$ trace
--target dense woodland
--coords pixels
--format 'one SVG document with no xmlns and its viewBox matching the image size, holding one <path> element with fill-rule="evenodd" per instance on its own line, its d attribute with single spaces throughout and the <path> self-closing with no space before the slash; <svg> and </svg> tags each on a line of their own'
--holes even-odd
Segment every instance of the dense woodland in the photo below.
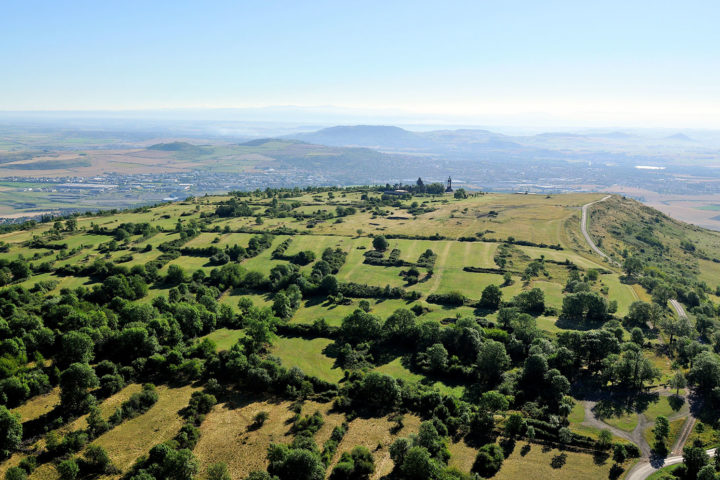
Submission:
<svg viewBox="0 0 720 480">
<path fill-rule="evenodd" d="M 0 276 L 0 454 L 14 465 L 5 469 L 6 480 L 37 478 L 40 467 L 52 465 L 55 478 L 66 480 L 112 476 L 138 480 L 203 478 L 225 480 L 232 477 L 225 463 L 201 465 L 194 452 L 205 420 L 217 405 L 236 395 L 291 400 L 295 414 L 288 427 L 293 441 L 273 444 L 258 454 L 267 459 L 266 469 L 249 473 L 247 479 L 368 479 L 378 468 L 372 449 L 362 445 L 338 452 L 349 423 L 358 418 L 391 418 L 398 433 L 409 415 L 421 419 L 417 432 L 395 438 L 389 446 L 392 479 L 460 479 L 495 476 L 513 451 L 535 444 L 591 455 L 610 465 L 609 478 L 619 478 L 642 452 L 638 446 L 603 429 L 593 432 L 573 429 L 569 418 L 582 398 L 612 399 L 604 408 L 632 408 L 652 396 L 651 388 L 663 384 L 680 404 L 689 401 L 708 432 L 714 432 L 720 400 L 720 329 L 717 286 L 701 279 L 699 263 L 719 260 L 690 234 L 676 234 L 676 224 L 656 212 L 637 210 L 646 219 L 625 227 L 602 223 L 605 245 L 613 245 L 614 262 L 591 268 L 546 254 L 531 259 L 522 247 L 560 254 L 581 246 L 482 231 L 476 233 L 376 231 L 358 227 L 352 236 L 366 240 L 359 261 L 369 269 L 399 269 L 399 284 L 338 278 L 351 252 L 341 247 L 297 251 L 292 244 L 328 224 L 340 227 L 355 217 L 380 218 L 403 214 L 402 219 L 443 214 L 442 207 L 460 201 L 457 214 L 483 196 L 458 189 L 452 196 L 419 180 L 416 185 L 375 188 L 266 190 L 187 200 L 182 214 L 168 219 L 167 228 L 152 221 L 125 221 L 155 211 L 148 207 L 131 212 L 103 212 L 4 226 Z M 161 385 L 195 387 L 188 404 L 179 413 L 184 422 L 174 436 L 155 445 L 128 468 L 119 467 L 95 440 L 153 408 Z M 483 243 L 493 247 L 492 265 L 465 264 L 459 271 L 469 279 L 498 279 L 473 290 L 421 290 L 436 277 L 441 240 L 464 244 Z M 280 337 L 328 340 L 324 352 L 344 374 L 337 383 L 314 376 L 272 354 Z M 703 453 L 717 438 L 709 434 L 686 447 L 687 463 L 674 474 L 687 480 L 716 478 L 716 467 Z M 326 420 L 320 412 L 303 413 L 303 403 L 327 403 L 346 420 L 320 445 L 314 437 Z M 24 419 L 14 410 L 59 388 L 59 404 L 36 418 Z M 646 297 L 632 301 L 621 315 L 618 301 L 602 282 L 614 274 L 622 287 L 636 286 Z M 335 323 L 320 317 L 301 322 L 293 320 L 310 302 L 349 312 Z M 461 441 L 477 452 L 469 472 L 451 466 L 450 445 Z M 654 421 L 653 455 L 668 454 L 669 421 L 661 415 Z M 401 356 L 404 368 L 425 380 L 417 382 L 377 371 L 377 367 Z M 107 415 L 100 406 L 130 384 L 143 385 Z M 246 235 L 247 242 L 193 244 L 192 240 L 205 235 Z M 241 332 L 229 348 L 220 350 L 211 335 L 222 329 Z M 424 241 L 418 257 L 409 259 L 395 239 Z M 87 251 L 80 237 L 101 238 L 86 261 L 62 261 Z M 543 279 L 561 281 L 560 303 L 549 302 Z M 264 253 L 273 261 L 264 269 L 245 266 Z M 378 302 L 400 302 L 393 312 L 377 313 Z M 690 314 L 677 316 L 667 302 L 680 301 Z M 189 268 L 177 259 L 202 259 L 205 268 Z M 252 428 L 277 420 L 260 411 Z M 76 287 L 58 287 L 61 281 L 76 278 L 89 279 Z M 669 370 L 663 373 L 653 358 L 668 358 Z M 566 453 L 552 458 L 553 468 L 562 469 Z M 491 221 L 503 213 L 489 208 L 482 217 Z M 84 415 L 83 428 L 63 428 Z M 386 195 L 383 191 L 402 188 L 408 195 Z M 12 235 L 28 233 L 28 239 L 16 244 Z M 441 321 L 428 318 L 433 313 L 449 312 Z M 17 247 L 39 253 L 12 255 Z M 461 393 L 437 385 L 463 386 Z M 551 332 L 540 322 L 552 318 Z M 230 293 L 235 296 L 231 304 L 221 300 Z M 116 215 L 125 215 L 120 222 L 107 222 Z M 153 245 L 151 238 L 169 237 Z"/>
</svg>

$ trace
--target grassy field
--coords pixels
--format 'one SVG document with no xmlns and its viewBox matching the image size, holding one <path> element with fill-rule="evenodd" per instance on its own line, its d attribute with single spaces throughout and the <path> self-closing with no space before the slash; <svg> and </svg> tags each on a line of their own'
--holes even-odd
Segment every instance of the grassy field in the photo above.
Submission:
<svg viewBox="0 0 720 480">
<path fill-rule="evenodd" d="M 198 221 L 204 231 L 191 238 L 183 247 L 248 246 L 253 233 L 224 232 L 224 227 L 266 230 L 281 226 L 299 230 L 303 235 L 274 235 L 271 246 L 253 257 L 239 261 L 243 269 L 268 275 L 273 266 L 290 263 L 294 254 L 309 249 L 319 258 L 326 248 L 340 249 L 348 254 L 336 277 L 339 281 L 380 286 L 401 287 L 420 294 L 419 300 L 369 298 L 370 312 L 385 320 L 397 309 L 420 305 L 426 309 L 416 320 L 450 325 L 462 317 L 495 322 L 498 313 L 476 310 L 470 301 L 458 308 L 427 303 L 429 294 L 457 291 L 474 301 L 479 299 L 486 285 L 501 285 L 504 302 L 533 287 L 543 290 L 547 306 L 561 309 L 567 281 L 574 264 L 583 276 L 590 268 L 603 271 L 590 289 L 618 302 L 617 319 L 622 318 L 636 299 L 650 300 L 643 288 L 621 282 L 622 272 L 589 252 L 578 238 L 579 207 L 601 196 L 576 194 L 550 196 L 490 194 L 459 201 L 446 197 L 418 199 L 436 210 L 415 216 L 398 207 L 366 208 L 346 217 L 315 222 L 300 216 L 325 209 L 333 213 L 337 205 L 358 205 L 359 193 L 338 196 L 331 204 L 325 204 L 326 192 L 320 202 L 310 194 L 280 202 L 300 201 L 304 204 L 289 216 L 268 218 L 259 226 L 253 217 L 221 218 L 200 216 L 214 211 L 219 201 L 229 197 L 211 197 L 165 205 L 139 213 L 124 212 L 113 216 L 79 217 L 78 231 L 49 234 L 52 225 L 42 224 L 33 229 L 0 235 L 9 246 L 0 259 L 32 258 L 33 265 L 51 262 L 51 272 L 34 274 L 18 283 L 27 288 L 48 280 L 57 282 L 52 291 L 99 285 L 103 277 L 59 276 L 52 269 L 69 265 L 87 266 L 99 259 L 133 258 L 120 264 L 128 268 L 162 257 L 161 244 L 181 238 L 175 229 L 178 218 L 187 224 Z M 265 453 L 269 443 L 291 441 L 289 420 L 293 415 L 288 401 L 240 396 L 217 405 L 202 424 L 202 436 L 195 450 L 203 468 L 218 460 L 227 461 L 233 478 L 242 478 L 252 469 L 265 467 Z M 188 403 L 193 387 L 175 389 L 159 386 L 160 401 L 146 413 L 121 425 L 95 440 L 109 451 L 113 462 L 124 471 L 155 444 L 172 437 L 183 422 L 177 412 Z M 563 468 L 552 468 L 550 461 L 561 452 L 533 445 L 527 450 L 519 443 L 495 478 L 562 479 L 606 478 L 610 463 L 596 464 L 590 455 L 570 452 Z M 287 368 L 298 367 L 306 374 L 338 384 L 345 374 L 328 352 L 333 339 L 278 336 L 270 350 Z M 390 435 L 391 422 L 388 418 L 374 419 L 355 418 L 333 461 L 355 445 L 368 445 L 376 461 L 376 479 L 392 470 L 387 447 L 397 435 Z M 310 290 L 288 322 L 307 325 L 322 319 L 335 328 L 360 305 L 361 298 L 350 298 L 339 304 L 322 293 Z M 424 251 L 432 250 L 437 256 L 430 276 L 426 267 L 419 267 L 420 281 L 409 285 L 402 275 L 410 266 L 380 266 L 363 263 L 375 234 L 427 237 L 389 239 L 389 249 L 399 249 L 401 260 L 413 265 Z M 435 385 L 441 392 L 461 397 L 466 389 L 405 367 L 399 353 L 371 369 L 401 380 Z M 88 234 L 92 223 L 110 228 L 126 223 L 148 222 L 163 229 L 146 239 L 136 235 L 107 254 L 98 247 L 111 241 L 114 235 Z M 250 298 L 258 308 L 272 305 L 273 297 L 266 285 L 252 291 L 222 286 L 216 297 L 219 303 L 229 305 L 237 312 L 240 298 Z M 26 420 L 37 418 L 58 404 L 58 389 L 33 399 L 14 410 Z M 662 414 L 673 418 L 671 436 L 677 434 L 688 408 L 686 404 L 676 413 L 663 395 L 643 412 L 651 420 Z M 200 269 L 208 276 L 215 267 L 207 257 L 182 255 L 159 268 L 161 278 L 173 264 L 182 267 L 188 276 Z M 306 402 L 303 413 L 321 410 L 327 422 L 315 436 L 320 445 L 346 417 L 331 410 L 331 405 Z M 561 322 L 552 310 L 536 318 L 538 328 L 550 339 L 566 328 L 588 328 Z M 246 333 L 241 329 L 220 328 L 203 337 L 212 340 L 220 351 L 229 349 Z M 451 445 L 451 465 L 468 472 L 477 451 L 460 441 Z M 568 420 L 573 431 L 596 438 L 599 430 L 584 426 L 584 409 L 578 402 Z M 141 386 L 132 384 L 100 404 L 105 416 Z M 58 251 L 29 243 L 35 237 L 78 249 L 72 256 L 57 261 Z M 509 251 L 505 267 L 513 281 L 505 286 L 501 269 L 482 273 L 467 272 L 464 267 L 499 268 L 498 251 Z M 638 425 L 638 412 L 608 418 L 604 421 L 627 432 Z M 715 262 L 698 261 L 699 274 L 714 288 L 720 269 Z M 172 285 L 159 278 L 140 301 L 149 303 L 159 296 L 168 296 Z M 673 373 L 669 358 L 646 350 L 646 355 L 662 372 L 661 384 Z M 599 220 L 592 233 L 604 239 L 604 247 L 616 252 L 623 244 L 606 236 L 608 226 Z M 537 277 L 525 278 L 526 265 L 537 259 L 545 260 L 544 269 Z M 717 441 L 717 433 L 709 427 L 692 434 L 708 444 Z M 270 420 L 257 430 L 248 428 L 259 411 L 270 412 Z M 416 432 L 420 420 L 407 414 L 402 436 Z M 45 465 L 32 476 L 37 480 L 55 479 L 55 470 Z M 272 251 L 287 238 L 293 238 L 282 259 L 272 259 Z M 271 199 L 252 197 L 253 208 L 269 209 Z M 711 251 L 716 248 L 705 236 L 697 234 L 698 244 Z M 64 426 L 64 430 L 85 427 L 84 416 Z M 516 245 L 515 240 L 552 245 L 556 248 Z M 461 237 L 480 237 L 490 241 L 457 241 Z M 301 273 L 310 274 L 313 263 L 300 267 Z M 435 232 L 447 238 L 439 240 L 426 239 Z M 5 468 L 20 460 L 15 456 L 1 467 Z M 188 295 L 196 295 L 196 286 L 190 286 Z M 500 242 L 514 236 L 511 243 Z"/>
<path fill-rule="evenodd" d="M 236 330 L 225 328 L 220 328 L 201 338 L 201 339 L 208 339 L 216 343 L 217 351 L 228 350 L 241 338 L 245 336 L 245 332 L 242 330 Z"/>
<path fill-rule="evenodd" d="M 278 337 L 274 343 L 271 353 L 281 359 L 283 364 L 288 367 L 299 367 L 305 374 L 314 376 L 326 381 L 336 383 L 343 377 L 343 372 L 340 368 L 334 367 L 334 360 L 321 353 L 332 341 L 328 339 L 318 338 L 310 340 L 299 338 Z"/>
<path fill-rule="evenodd" d="M 577 480 L 594 480 L 608 477 L 612 461 L 608 460 L 599 464 L 595 460 L 593 456 L 589 454 L 558 450 L 535 444 L 530 444 L 529 450 L 524 442 L 518 442 L 513 451 L 505 460 L 499 472 L 492 478 L 502 480 L 515 480 L 519 479 L 534 480 Z M 455 467 L 464 472 L 470 471 L 477 451 L 461 442 L 450 445 L 451 458 L 450 465 Z M 563 453 L 567 456 L 565 464 L 560 468 L 552 468 L 551 463 L 552 458 Z"/>
</svg>

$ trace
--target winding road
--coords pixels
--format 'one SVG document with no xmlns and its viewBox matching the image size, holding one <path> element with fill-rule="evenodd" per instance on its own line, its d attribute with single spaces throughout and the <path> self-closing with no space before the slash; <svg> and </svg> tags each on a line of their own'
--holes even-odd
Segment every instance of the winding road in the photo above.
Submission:
<svg viewBox="0 0 720 480">
<path fill-rule="evenodd" d="M 681 463 L 683 462 L 683 457 L 680 455 L 676 456 L 668 457 L 662 460 L 663 464 L 652 464 L 648 462 L 638 463 L 630 471 L 625 478 L 625 480 L 644 480 L 655 472 L 664 467 Z M 710 457 L 714 457 L 717 449 L 712 449 L 706 451 Z"/>
<path fill-rule="evenodd" d="M 582 206 L 581 223 L 581 232 L 590 248 L 596 253 L 600 256 L 612 263 L 617 265 L 618 264 L 601 250 L 599 249 L 590 236 L 587 230 L 588 220 L 588 208 L 593 205 L 597 203 L 605 201 L 611 197 L 611 195 L 608 195 L 603 198 L 599 200 L 586 204 Z"/>
<path fill-rule="evenodd" d="M 585 402 L 584 403 L 586 416 L 585 424 L 598 428 L 608 428 L 616 435 L 626 439 L 638 445 L 644 458 L 639 461 L 630 471 L 624 480 L 643 480 L 661 468 L 683 462 L 681 453 L 688 438 L 696 422 L 695 417 L 689 413 L 671 453 L 672 456 L 656 461 L 649 460 L 650 454 L 650 447 L 642 435 L 643 430 L 648 427 L 648 422 L 644 415 L 640 415 L 637 428 L 632 432 L 625 432 L 609 425 L 596 418 L 592 409 L 594 402 Z M 581 225 L 581 232 L 591 250 L 615 266 L 621 265 L 608 256 L 594 242 L 587 231 L 588 219 L 588 207 L 611 198 L 610 194 L 601 199 L 582 206 Z M 675 299 L 670 299 L 670 305 L 680 318 L 688 317 L 682 305 Z M 706 451 L 711 457 L 715 457 L 715 449 Z"/>
</svg>

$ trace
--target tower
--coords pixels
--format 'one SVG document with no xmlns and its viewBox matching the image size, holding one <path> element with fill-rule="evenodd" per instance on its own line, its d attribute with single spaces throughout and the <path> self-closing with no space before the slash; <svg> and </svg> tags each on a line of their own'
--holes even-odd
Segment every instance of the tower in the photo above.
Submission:
<svg viewBox="0 0 720 480">
<path fill-rule="evenodd" d="M 452 182 L 451 177 L 448 177 L 447 183 L 447 187 L 445 191 L 447 193 L 453 192 L 452 186 Z"/>
</svg>

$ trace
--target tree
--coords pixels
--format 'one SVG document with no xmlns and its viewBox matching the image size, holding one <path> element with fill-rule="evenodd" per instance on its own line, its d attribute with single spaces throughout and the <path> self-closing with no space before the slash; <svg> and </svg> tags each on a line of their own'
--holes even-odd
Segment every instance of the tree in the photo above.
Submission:
<svg viewBox="0 0 720 480">
<path fill-rule="evenodd" d="M 678 371 L 674 375 L 670 380 L 669 386 L 676 390 L 676 396 L 679 396 L 679 390 L 685 388 L 687 385 L 687 381 L 685 377 L 682 372 Z"/>
<path fill-rule="evenodd" d="M 111 464 L 110 458 L 104 448 L 98 445 L 89 445 L 84 454 L 84 458 L 88 466 L 93 472 L 100 473 L 104 473 L 107 471 Z"/>
<path fill-rule="evenodd" d="M 211 465 L 207 471 L 207 480 L 231 480 L 231 477 L 228 471 L 227 464 L 223 462 L 219 462 Z"/>
<path fill-rule="evenodd" d="M 643 327 L 649 324 L 654 325 L 660 317 L 660 312 L 656 305 L 641 301 L 635 301 L 630 306 L 628 314 L 624 319 L 625 323 L 630 326 L 634 326 Z"/>
<path fill-rule="evenodd" d="M 643 267 L 642 261 L 638 258 L 633 256 L 626 258 L 623 264 L 623 269 L 629 277 L 633 277 L 642 271 Z"/>
<path fill-rule="evenodd" d="M 22 439 L 23 429 L 19 414 L 14 414 L 3 405 L 0 405 L 0 457 L 7 457 L 19 446 Z"/>
<path fill-rule="evenodd" d="M 519 414 L 511 414 L 506 421 L 505 426 L 505 433 L 507 437 L 512 438 L 523 435 L 525 433 L 527 426 L 525 419 Z"/>
<path fill-rule="evenodd" d="M 705 351 L 698 354 L 694 360 L 693 366 L 690 370 L 689 377 L 691 381 L 695 383 L 700 391 L 705 394 L 709 394 L 715 387 L 720 386 L 720 361 L 717 356 L 709 352 Z"/>
<path fill-rule="evenodd" d="M 370 451 L 365 446 L 355 446 L 351 452 L 344 452 L 333 471 L 330 477 L 331 480 L 367 480 L 375 470 L 374 460 Z"/>
<path fill-rule="evenodd" d="M 325 477 L 325 467 L 317 454 L 309 450 L 298 448 L 291 448 L 286 445 L 271 444 L 268 450 L 268 457 L 270 464 L 267 471 L 272 475 L 276 475 L 281 480 L 323 480 Z"/>
<path fill-rule="evenodd" d="M 387 240 L 384 236 L 381 235 L 379 236 L 374 237 L 373 242 L 373 246 L 376 250 L 380 251 L 384 251 L 388 248 L 389 244 Z"/>
<path fill-rule="evenodd" d="M 458 188 L 454 193 L 454 198 L 457 199 L 465 199 L 469 196 L 468 195 L 465 189 L 461 188 Z"/>
<path fill-rule="evenodd" d="M 411 343 L 417 332 L 416 317 L 413 311 L 401 308 L 395 310 L 391 316 L 386 320 L 382 327 L 383 335 L 390 340 L 405 343 Z"/>
<path fill-rule="evenodd" d="M 448 353 L 442 343 L 437 343 L 427 348 L 425 353 L 427 357 L 429 369 L 434 372 L 442 372 L 446 369 L 448 361 Z"/>
<path fill-rule="evenodd" d="M 679 317 L 669 316 L 660 321 L 660 325 L 669 336 L 669 343 L 672 344 L 675 336 L 688 336 L 694 329 L 694 328 L 688 317 L 684 316 Z"/>
<path fill-rule="evenodd" d="M 278 317 L 285 320 L 289 319 L 293 314 L 293 310 L 290 304 L 290 300 L 285 293 L 281 291 L 275 294 L 273 301 L 272 309 L 274 314 Z"/>
<path fill-rule="evenodd" d="M 353 313 L 344 318 L 341 325 L 340 332 L 343 338 L 350 343 L 355 344 L 376 339 L 379 335 L 381 330 L 381 320 L 378 316 L 365 312 L 360 309 L 356 309 Z"/>
<path fill-rule="evenodd" d="M 544 292 L 538 288 L 534 288 L 528 291 L 523 292 L 516 296 L 513 300 L 514 305 L 519 309 L 524 312 L 532 314 L 541 314 L 545 311 L 544 296 Z"/>
<path fill-rule="evenodd" d="M 498 286 L 493 284 L 490 284 L 484 288 L 481 297 L 480 302 L 480 306 L 492 310 L 497 310 L 501 302 L 502 296 L 502 292 Z"/>
<path fill-rule="evenodd" d="M 510 357 L 507 355 L 504 343 L 493 340 L 486 340 L 480 347 L 477 359 L 476 369 L 481 379 L 490 384 L 494 384 L 498 382 L 510 363 Z"/>
<path fill-rule="evenodd" d="M 687 469 L 687 473 L 685 478 L 691 479 L 696 478 L 699 472 L 709 461 L 709 457 L 702 447 L 691 446 L 689 447 L 685 447 L 683 451 L 683 462 Z"/>
<path fill-rule="evenodd" d="M 481 477 L 489 478 L 495 475 L 500 469 L 504 460 L 504 455 L 500 446 L 493 443 L 491 444 L 486 444 L 479 449 L 472 467 L 472 472 L 478 473 Z"/>
<path fill-rule="evenodd" d="M 599 449 L 604 450 L 608 449 L 612 444 L 612 432 L 608 429 L 602 429 L 598 436 L 597 445 Z"/>
<path fill-rule="evenodd" d="M 675 292 L 671 288 L 664 284 L 660 283 L 653 288 L 652 293 L 652 298 L 653 302 L 663 307 L 667 306 L 668 301 L 675 296 Z"/>
<path fill-rule="evenodd" d="M 697 475 L 697 480 L 714 480 L 717 478 L 714 466 L 710 465 L 704 465 L 699 471 Z"/>
<path fill-rule="evenodd" d="M 400 388 L 394 378 L 390 376 L 373 372 L 366 375 L 363 379 L 360 385 L 360 394 L 358 398 L 362 399 L 362 405 L 378 411 L 391 410 L 400 401 Z"/>
<path fill-rule="evenodd" d="M 659 454 L 663 455 L 667 452 L 667 448 L 665 444 L 670 432 L 670 428 L 668 419 L 664 416 L 659 416 L 656 418 L 655 425 L 653 431 L 655 442 L 654 448 Z"/>
<path fill-rule="evenodd" d="M 644 336 L 642 330 L 638 327 L 636 327 L 631 330 L 631 341 L 637 345 L 641 347 L 643 346 L 644 342 Z"/>
<path fill-rule="evenodd" d="M 339 289 L 338 282 L 336 277 L 332 275 L 325 275 L 322 279 L 320 283 L 319 288 L 320 292 L 324 293 L 327 295 L 333 295 L 337 294 Z"/>
<path fill-rule="evenodd" d="M 58 464 L 56 468 L 60 476 L 60 480 L 74 480 L 78 475 L 80 470 L 77 462 L 73 459 L 67 459 Z"/>
<path fill-rule="evenodd" d="M 185 282 L 185 275 L 184 270 L 180 266 L 175 264 L 171 264 L 168 268 L 167 274 L 165 280 L 167 284 L 176 285 Z"/>
<path fill-rule="evenodd" d="M 419 446 L 416 446 L 409 449 L 401 466 L 401 471 L 407 480 L 427 480 L 435 477 L 439 469 L 431 457 L 427 449 Z"/>
<path fill-rule="evenodd" d="M 5 480 L 26 480 L 28 477 L 28 473 L 23 469 L 19 467 L 12 467 L 7 469 L 4 477 Z"/>
<path fill-rule="evenodd" d="M 74 363 L 61 373 L 59 382 L 61 390 L 60 397 L 62 407 L 71 412 L 77 413 L 86 409 L 89 404 L 90 396 L 88 393 L 88 389 L 98 386 L 98 380 L 93 369 L 89 365 L 81 363 Z"/>
<path fill-rule="evenodd" d="M 93 358 L 93 352 L 94 344 L 91 338 L 86 334 L 76 331 L 71 331 L 62 335 L 60 339 L 60 348 L 56 357 L 60 368 L 66 367 L 73 363 L 89 363 Z"/>
</svg>

